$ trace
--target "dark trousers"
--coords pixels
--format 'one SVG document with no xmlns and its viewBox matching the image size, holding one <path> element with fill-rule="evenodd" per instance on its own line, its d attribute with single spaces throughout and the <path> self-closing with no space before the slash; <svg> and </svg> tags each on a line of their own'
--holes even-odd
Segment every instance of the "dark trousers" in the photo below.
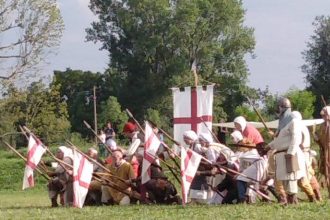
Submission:
<svg viewBox="0 0 330 220">
<path fill-rule="evenodd" d="M 239 202 L 242 202 L 246 200 L 246 199 L 247 183 L 243 181 L 239 180 L 237 180 L 237 184 L 238 194 Z"/>
</svg>

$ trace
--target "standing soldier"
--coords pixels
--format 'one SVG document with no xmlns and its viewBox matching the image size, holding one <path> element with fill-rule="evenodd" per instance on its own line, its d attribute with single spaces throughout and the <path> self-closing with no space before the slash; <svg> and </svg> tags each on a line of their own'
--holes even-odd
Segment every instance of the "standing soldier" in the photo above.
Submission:
<svg viewBox="0 0 330 220">
<path fill-rule="evenodd" d="M 297 197 L 298 189 L 297 180 L 301 179 L 304 175 L 303 170 L 299 168 L 298 162 L 300 158 L 304 156 L 300 148 L 300 144 L 302 143 L 302 132 L 299 121 L 293 118 L 291 112 L 291 105 L 290 101 L 286 98 L 281 98 L 278 103 L 279 125 L 276 138 L 267 146 L 272 149 L 275 155 L 275 162 L 276 166 L 275 171 L 275 176 L 277 183 L 277 187 L 283 186 L 285 191 L 287 195 L 287 199 L 282 197 L 281 203 L 284 204 L 289 203 L 294 204 L 298 203 Z"/>
<path fill-rule="evenodd" d="M 324 120 L 324 122 L 321 126 L 319 133 L 314 137 L 317 143 L 319 144 L 320 148 L 320 166 L 319 168 L 321 173 L 325 176 L 326 184 L 328 191 L 329 199 L 330 197 L 330 106 L 326 106 L 321 110 L 320 114 Z"/>
</svg>

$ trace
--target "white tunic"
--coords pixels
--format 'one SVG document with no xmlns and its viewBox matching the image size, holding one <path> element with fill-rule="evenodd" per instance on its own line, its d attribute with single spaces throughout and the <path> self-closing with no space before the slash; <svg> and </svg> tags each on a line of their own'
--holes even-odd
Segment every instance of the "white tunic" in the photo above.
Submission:
<svg viewBox="0 0 330 220">
<path fill-rule="evenodd" d="M 278 137 L 273 140 L 269 145 L 272 149 L 278 151 L 283 151 L 285 152 L 275 153 L 275 161 L 276 165 L 275 176 L 277 180 L 297 180 L 305 176 L 306 176 L 306 170 L 304 169 L 305 165 L 305 161 L 303 153 L 299 146 L 302 142 L 302 133 L 301 124 L 298 119 L 294 119 L 282 129 L 280 131 Z M 294 172 L 288 173 L 287 171 L 285 157 L 286 154 L 290 154 L 293 155 L 297 154 L 298 160 L 298 164 L 299 170 Z"/>
</svg>

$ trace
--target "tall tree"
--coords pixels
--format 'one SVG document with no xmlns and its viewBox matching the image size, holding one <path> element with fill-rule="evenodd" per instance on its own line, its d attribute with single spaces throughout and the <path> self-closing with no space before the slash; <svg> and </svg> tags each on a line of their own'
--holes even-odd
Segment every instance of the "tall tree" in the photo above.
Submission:
<svg viewBox="0 0 330 220">
<path fill-rule="evenodd" d="M 54 85 L 48 88 L 40 82 L 34 82 L 25 90 L 19 90 L 11 85 L 8 91 L 1 100 L 1 105 L 0 114 L 6 116 L 0 118 L 0 127 L 1 133 L 16 131 L 18 130 L 18 125 L 26 125 L 32 129 L 37 134 L 43 138 L 48 142 L 55 142 L 59 141 L 63 142 L 65 137 L 67 137 L 70 127 L 70 123 L 68 120 L 68 114 L 65 100 L 62 99 L 59 92 L 59 86 Z"/>
<path fill-rule="evenodd" d="M 55 71 L 52 85 L 59 85 L 61 97 L 67 99 L 67 104 L 70 122 L 72 126 L 71 128 L 72 132 L 80 132 L 84 138 L 91 133 L 83 124 L 83 119 L 92 124 L 94 123 L 93 97 L 93 87 L 96 86 L 96 94 L 97 114 L 100 114 L 98 126 L 99 128 L 107 122 L 103 120 L 108 120 L 114 118 L 107 118 L 109 113 L 103 113 L 109 106 L 102 104 L 106 102 L 111 95 L 114 94 L 114 89 L 111 85 L 114 79 L 109 72 L 103 74 L 99 73 L 95 73 L 88 71 L 74 70 L 68 69 L 64 71 Z"/>
<path fill-rule="evenodd" d="M 172 113 L 171 107 L 170 88 L 176 86 L 186 86 L 193 85 L 194 80 L 190 70 L 193 63 L 195 63 L 201 83 L 213 82 L 218 84 L 219 95 L 215 97 L 218 113 L 222 112 L 220 104 L 225 103 L 229 114 L 233 112 L 228 109 L 232 106 L 236 106 L 243 101 L 242 91 L 246 85 L 247 71 L 244 55 L 248 52 L 252 52 L 254 45 L 253 30 L 244 26 L 244 11 L 240 0 L 193 0 L 189 1 L 165 0 L 124 0 L 120 1 L 114 0 L 105 1 L 99 0 L 91 0 L 90 8 L 97 15 L 99 20 L 92 23 L 91 28 L 87 28 L 87 40 L 102 42 L 102 49 L 108 50 L 110 55 L 109 70 L 118 80 L 111 85 L 118 94 L 114 94 L 122 105 L 129 108 L 140 118 L 147 113 L 147 109 L 152 108 L 159 110 L 160 114 L 169 118 Z"/>
<path fill-rule="evenodd" d="M 0 66 L 1 70 L 0 79 L 11 79 L 23 73 L 31 72 L 36 73 L 40 64 L 46 59 L 47 54 L 51 52 L 51 49 L 59 45 L 60 39 L 64 26 L 56 0 L 2 0 L 0 4 Z"/>
<path fill-rule="evenodd" d="M 313 23 L 315 29 L 313 34 L 310 40 L 307 44 L 307 50 L 303 51 L 303 56 L 305 60 L 305 64 L 302 66 L 302 70 L 306 75 L 307 89 L 313 92 L 316 97 L 316 107 L 315 116 L 319 116 L 320 109 L 324 106 L 321 100 L 321 94 L 325 97 L 328 103 L 330 100 L 330 89 L 329 91 L 330 83 L 330 32 L 330 17 L 320 16 L 315 19 Z"/>
</svg>

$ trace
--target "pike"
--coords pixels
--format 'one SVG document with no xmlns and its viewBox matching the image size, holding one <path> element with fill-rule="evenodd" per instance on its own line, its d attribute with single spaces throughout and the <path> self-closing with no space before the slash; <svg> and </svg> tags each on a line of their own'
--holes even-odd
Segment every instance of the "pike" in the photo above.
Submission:
<svg viewBox="0 0 330 220">
<path fill-rule="evenodd" d="M 132 198 L 134 198 L 138 200 L 143 202 L 143 201 L 140 194 L 138 192 L 132 191 L 128 191 L 121 188 L 121 187 L 107 179 L 105 179 L 101 177 L 97 174 L 94 173 L 93 176 L 93 178 L 97 181 L 114 189 Z"/>
<path fill-rule="evenodd" d="M 323 95 L 321 95 L 321 99 L 324 106 L 325 108 L 327 105 L 327 104 L 325 100 Z"/>
<path fill-rule="evenodd" d="M 113 175 L 113 174 L 110 170 L 94 159 L 90 157 L 86 154 L 84 153 L 77 147 L 71 142 L 67 140 L 65 141 L 70 145 L 69 147 L 73 149 L 74 149 L 81 154 L 90 161 L 94 163 L 110 174 L 110 176 L 112 176 L 116 178 L 122 182 L 125 182 L 125 180 L 117 176 Z"/>
<path fill-rule="evenodd" d="M 86 127 L 91 131 L 92 131 L 92 132 L 97 138 L 100 142 L 100 143 L 104 145 L 106 149 L 109 153 L 111 156 L 112 152 L 111 149 L 105 144 L 103 143 L 101 139 L 97 134 L 95 130 L 93 130 L 93 128 L 84 120 L 83 122 Z"/>
<path fill-rule="evenodd" d="M 224 171 L 224 170 L 228 172 L 236 175 L 240 175 L 257 183 L 259 183 L 261 182 L 244 174 L 236 171 L 232 169 L 226 167 L 217 163 L 215 164 L 214 164 L 210 161 L 208 160 L 204 157 L 202 157 L 203 160 L 212 165 L 218 166 L 217 167 L 221 170 L 219 171 Z M 270 201 L 273 201 L 270 198 L 258 190 L 255 191 L 255 192 L 266 199 Z M 232 174 L 231 176 L 233 176 Z"/>
<path fill-rule="evenodd" d="M 203 119 L 201 116 L 200 118 L 204 125 L 208 130 L 213 137 L 215 141 L 216 139 L 217 143 L 220 143 L 219 139 L 217 137 L 213 131 L 211 131 L 213 130 L 209 128 L 206 123 Z"/>
<path fill-rule="evenodd" d="M 27 159 L 22 155 L 13 147 L 7 142 L 3 140 L 1 140 L 3 143 L 17 155 L 26 162 L 27 162 Z M 44 173 L 37 167 L 35 168 L 39 174 L 43 176 L 46 180 L 50 180 L 50 177 Z"/>
<path fill-rule="evenodd" d="M 207 183 L 207 184 L 211 189 L 213 191 L 217 193 L 220 197 L 224 198 L 224 197 L 219 190 L 211 185 L 212 184 Z"/>
<path fill-rule="evenodd" d="M 180 159 L 181 159 L 180 156 L 176 155 L 164 142 L 161 142 L 163 146 L 164 146 L 166 150 L 169 154 L 171 153 L 178 157 Z M 155 127 L 163 133 L 166 133 L 165 135 L 168 136 L 166 135 L 168 134 L 162 130 L 163 129 L 158 128 L 156 124 L 150 120 L 147 121 L 149 122 Z M 170 157 L 173 161 L 177 167 L 179 170 L 180 168 L 180 166 L 176 160 L 170 156 Z"/>
<path fill-rule="evenodd" d="M 255 107 L 253 103 L 252 102 L 249 97 L 246 97 L 249 103 L 253 108 L 255 112 L 261 121 L 264 126 L 270 135 L 271 132 L 272 134 L 272 132 L 268 127 L 266 124 L 265 120 L 263 118 L 259 112 Z"/>
<path fill-rule="evenodd" d="M 246 144 L 241 144 L 237 143 L 239 144 L 228 144 L 229 146 L 238 147 L 243 147 L 252 149 L 256 149 L 256 145 Z"/>
<path fill-rule="evenodd" d="M 145 135 L 145 133 L 143 129 L 139 123 L 135 118 L 131 112 L 127 109 L 126 110 L 126 111 L 129 117 L 133 119 L 135 123 L 139 128 L 144 135 Z M 179 183 L 181 183 L 180 179 L 178 177 L 173 170 L 171 166 L 166 163 L 165 161 L 158 157 L 158 159 L 164 163 L 167 167 L 178 182 Z M 178 172 L 177 169 L 176 171 Z"/>
</svg>

